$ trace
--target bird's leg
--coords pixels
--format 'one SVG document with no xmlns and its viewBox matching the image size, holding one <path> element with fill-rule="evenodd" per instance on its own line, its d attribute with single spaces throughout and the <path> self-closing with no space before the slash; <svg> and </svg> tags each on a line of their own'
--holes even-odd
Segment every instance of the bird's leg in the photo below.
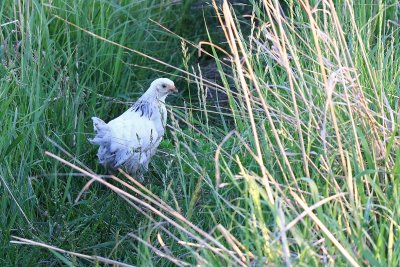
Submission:
<svg viewBox="0 0 400 267">
<path fill-rule="evenodd" d="M 149 161 L 145 162 L 142 166 L 142 173 L 144 173 L 148 172 L 148 169 Z"/>
<path fill-rule="evenodd" d="M 138 172 L 140 173 L 137 173 L 136 178 L 140 183 L 143 183 L 144 179 L 143 173 L 142 172 Z"/>
</svg>

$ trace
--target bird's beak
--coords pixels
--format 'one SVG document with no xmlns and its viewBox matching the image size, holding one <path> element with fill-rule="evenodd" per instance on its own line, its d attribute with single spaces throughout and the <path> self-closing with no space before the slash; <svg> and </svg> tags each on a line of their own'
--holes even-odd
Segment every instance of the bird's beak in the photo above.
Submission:
<svg viewBox="0 0 400 267">
<path fill-rule="evenodd" d="M 178 93 L 178 89 L 174 86 L 170 88 L 171 92 Z"/>
</svg>

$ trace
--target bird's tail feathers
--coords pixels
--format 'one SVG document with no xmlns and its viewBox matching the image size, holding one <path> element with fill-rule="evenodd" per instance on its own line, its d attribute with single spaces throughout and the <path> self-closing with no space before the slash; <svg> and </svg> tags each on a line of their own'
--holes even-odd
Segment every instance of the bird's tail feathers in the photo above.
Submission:
<svg viewBox="0 0 400 267">
<path fill-rule="evenodd" d="M 110 141 L 110 129 L 108 125 L 102 120 L 101 119 L 96 117 L 92 117 L 93 125 L 96 135 L 93 139 L 89 139 L 89 142 L 93 144 L 100 145 L 105 145 L 109 143 Z"/>
</svg>

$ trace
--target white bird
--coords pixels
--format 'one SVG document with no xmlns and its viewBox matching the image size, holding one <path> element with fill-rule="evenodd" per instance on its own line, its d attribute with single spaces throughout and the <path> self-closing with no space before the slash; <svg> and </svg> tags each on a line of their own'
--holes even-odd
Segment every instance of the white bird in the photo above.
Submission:
<svg viewBox="0 0 400 267">
<path fill-rule="evenodd" d="M 100 146 L 97 155 L 100 163 L 105 167 L 109 169 L 115 169 L 121 167 L 125 168 L 130 174 L 137 174 L 139 179 L 143 179 L 143 175 L 148 169 L 148 165 L 151 158 L 154 154 L 163 137 L 165 130 L 167 118 L 167 113 L 165 105 L 165 99 L 171 92 L 178 92 L 172 80 L 165 78 L 159 78 L 152 82 L 149 89 L 123 114 L 107 123 L 96 117 L 92 117 L 94 128 L 96 134 L 94 138 L 89 140 L 92 144 Z"/>
</svg>

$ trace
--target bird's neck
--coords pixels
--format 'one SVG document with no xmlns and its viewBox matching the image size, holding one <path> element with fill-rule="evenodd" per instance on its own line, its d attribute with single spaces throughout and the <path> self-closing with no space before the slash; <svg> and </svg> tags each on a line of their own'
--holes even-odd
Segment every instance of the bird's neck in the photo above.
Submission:
<svg viewBox="0 0 400 267">
<path fill-rule="evenodd" d="M 165 102 L 167 95 L 159 95 L 153 92 L 149 91 L 147 91 L 141 98 L 141 100 L 144 100 L 150 102 L 156 101 L 154 102 L 160 102 L 165 103 Z"/>
</svg>

